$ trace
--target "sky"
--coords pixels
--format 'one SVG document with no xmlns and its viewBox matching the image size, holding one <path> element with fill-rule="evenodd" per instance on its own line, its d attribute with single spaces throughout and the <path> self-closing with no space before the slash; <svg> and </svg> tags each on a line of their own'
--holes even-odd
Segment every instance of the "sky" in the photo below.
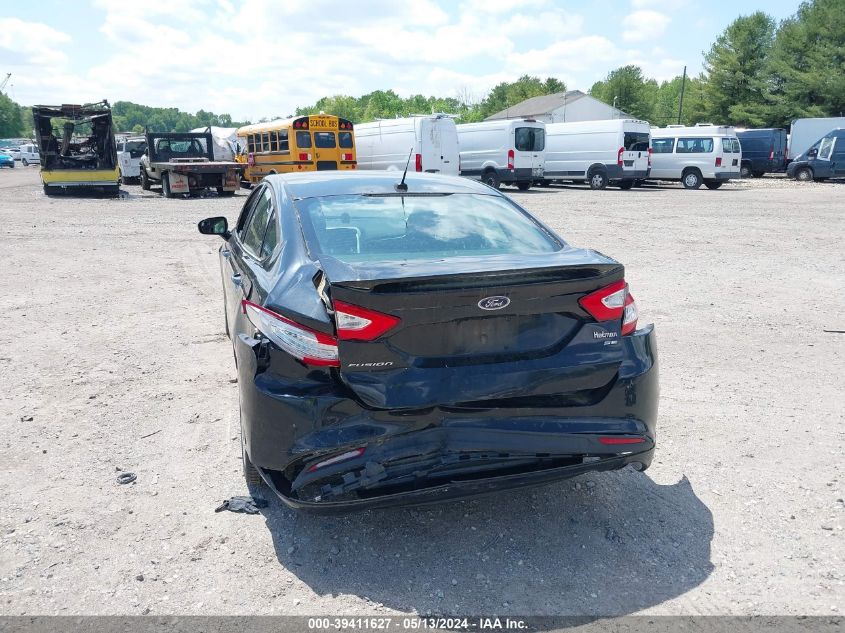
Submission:
<svg viewBox="0 0 845 633">
<path fill-rule="evenodd" d="M 495 84 L 527 74 L 562 79 L 569 89 L 587 90 L 611 70 L 630 63 L 641 66 L 646 76 L 662 80 L 680 75 L 685 65 L 693 76 L 702 70 L 702 54 L 735 18 L 761 9 L 779 21 L 796 13 L 799 0 L 710 0 L 703 11 L 698 0 L 604 0 L 600 2 L 541 0 L 368 0 L 360 3 L 317 0 L 158 0 L 125 2 L 109 0 L 34 0 L 3 3 L 0 12 L 0 79 L 12 73 L 5 92 L 23 105 L 127 100 L 146 105 L 231 114 L 236 121 L 291 115 L 297 106 L 311 105 L 322 96 L 341 94 L 359 96 L 377 89 L 392 89 L 401 95 L 467 96 L 478 102 Z"/>
</svg>

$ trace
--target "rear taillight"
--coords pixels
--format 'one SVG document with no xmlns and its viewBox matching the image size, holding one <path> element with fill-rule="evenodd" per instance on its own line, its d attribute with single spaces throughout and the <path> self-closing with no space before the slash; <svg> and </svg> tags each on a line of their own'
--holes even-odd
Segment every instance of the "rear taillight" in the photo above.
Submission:
<svg viewBox="0 0 845 633">
<path fill-rule="evenodd" d="M 508 150 L 507 159 L 507 168 L 510 170 L 514 170 L 515 153 L 513 149 L 509 149 L 511 150 Z"/>
<path fill-rule="evenodd" d="M 422 155 L 420 154 L 416 154 L 415 157 L 415 168 L 416 172 L 421 172 L 423 171 L 422 160 Z"/>
<path fill-rule="evenodd" d="M 625 150 L 625 148 L 624 147 L 620 147 L 618 151 L 617 158 L 617 162 L 618 166 L 622 166 L 623 164 L 623 154 Z"/>
<path fill-rule="evenodd" d="M 340 340 L 358 340 L 369 341 L 374 340 L 398 324 L 400 319 L 390 315 L 356 306 L 339 301 L 334 301 L 334 305 L 337 335 Z"/>
<path fill-rule="evenodd" d="M 648 155 L 648 167 L 650 168 L 652 165 L 652 155 L 653 151 L 651 147 L 650 146 L 647 153 Z"/>
<path fill-rule="evenodd" d="M 352 155 L 352 153 L 342 153 L 341 158 L 341 160 L 346 161 L 351 161 L 353 160 Z"/>
<path fill-rule="evenodd" d="M 774 158 L 774 153 L 773 149 L 770 149 L 769 160 L 773 160 Z"/>
<path fill-rule="evenodd" d="M 636 329 L 638 314 L 636 303 L 634 297 L 628 292 L 626 296 L 622 324 L 621 333 L 623 336 L 633 333 Z"/>
<path fill-rule="evenodd" d="M 644 438 L 630 437 L 622 437 L 606 436 L 599 438 L 599 442 L 604 445 L 615 445 L 634 444 L 646 442 Z"/>
<path fill-rule="evenodd" d="M 635 330 L 638 316 L 636 304 L 633 296 L 629 294 L 627 285 L 623 279 L 593 292 L 581 298 L 578 303 L 594 318 L 599 322 L 622 320 L 622 335 L 630 334 Z"/>
<path fill-rule="evenodd" d="M 720 167 L 722 164 L 722 157 L 716 157 L 715 161 L 715 165 L 716 167 Z"/>
<path fill-rule="evenodd" d="M 309 153 L 299 153 L 299 160 L 302 161 L 311 161 L 311 154 Z"/>
<path fill-rule="evenodd" d="M 259 332 L 283 350 L 307 364 L 323 366 L 339 366 L 337 340 L 332 336 L 304 326 L 263 307 L 246 300 L 242 300 L 242 308 L 244 313 Z"/>
</svg>

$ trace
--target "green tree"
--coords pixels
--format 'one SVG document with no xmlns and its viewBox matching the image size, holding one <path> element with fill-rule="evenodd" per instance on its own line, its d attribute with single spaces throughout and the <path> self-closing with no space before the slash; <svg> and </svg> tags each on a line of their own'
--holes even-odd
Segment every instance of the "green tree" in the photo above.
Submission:
<svg viewBox="0 0 845 633">
<path fill-rule="evenodd" d="M 21 107 L 7 96 L 7 95 L 0 93 L 0 137 L 16 137 L 25 134 L 23 120 L 21 114 Z"/>
<path fill-rule="evenodd" d="M 482 119 L 515 105 L 529 98 L 566 91 L 566 87 L 563 82 L 555 78 L 549 77 L 544 81 L 537 77 L 525 75 L 513 82 L 503 82 L 495 86 L 488 95 L 479 105 L 479 115 Z"/>
<path fill-rule="evenodd" d="M 796 15 L 784 21 L 776 34 L 767 63 L 767 91 L 766 102 L 770 125 L 788 126 L 795 117 L 845 116 L 845 7 L 842 0 L 815 0 L 801 4 Z"/>
<path fill-rule="evenodd" d="M 704 88 L 707 105 L 707 115 L 714 123 L 753 126 L 761 126 L 767 123 L 766 93 L 767 89 L 766 74 L 767 58 L 772 47 L 775 33 L 775 21 L 763 12 L 759 11 L 747 16 L 739 17 L 722 33 L 704 56 Z"/>
<path fill-rule="evenodd" d="M 653 100 L 656 94 L 658 86 L 654 80 L 647 80 L 643 77 L 641 67 L 634 65 L 627 65 L 611 71 L 603 81 L 596 82 L 589 91 L 592 96 L 610 105 L 615 105 L 619 109 L 637 118 L 644 120 L 651 120 Z"/>
</svg>

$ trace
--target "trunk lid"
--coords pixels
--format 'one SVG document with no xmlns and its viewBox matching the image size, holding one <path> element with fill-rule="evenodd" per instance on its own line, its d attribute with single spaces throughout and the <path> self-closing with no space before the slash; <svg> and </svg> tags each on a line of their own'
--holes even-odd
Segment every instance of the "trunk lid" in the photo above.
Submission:
<svg viewBox="0 0 845 633">
<path fill-rule="evenodd" d="M 592 334 L 594 329 L 610 332 L 607 336 L 618 340 L 620 322 L 583 327 L 594 320 L 579 306 L 579 298 L 624 277 L 622 264 L 593 251 L 568 248 L 556 253 L 515 258 L 505 256 L 418 262 L 382 262 L 353 267 L 328 256 L 320 257 L 332 300 L 399 318 L 399 322 L 375 340 L 339 340 L 340 378 L 362 403 L 371 408 L 419 410 L 439 406 L 476 408 L 525 406 L 530 399 L 534 406 L 558 406 L 594 397 L 612 382 L 618 367 L 618 345 L 604 346 L 605 339 Z"/>
</svg>

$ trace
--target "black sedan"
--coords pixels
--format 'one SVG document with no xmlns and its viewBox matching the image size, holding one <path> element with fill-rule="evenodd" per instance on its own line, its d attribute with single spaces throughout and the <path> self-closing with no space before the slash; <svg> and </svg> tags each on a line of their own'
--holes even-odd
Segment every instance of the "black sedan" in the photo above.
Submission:
<svg viewBox="0 0 845 633">
<path fill-rule="evenodd" d="M 651 325 L 637 330 L 637 310 L 620 263 L 598 252 L 572 247 L 502 193 L 469 179 L 412 173 L 402 184 L 396 172 L 322 173 L 271 175 L 252 191 L 232 231 L 222 216 L 200 221 L 199 232 L 224 237 L 220 250 L 227 330 L 233 344 L 239 380 L 244 473 L 250 484 L 266 482 L 285 503 L 296 508 L 325 512 L 406 503 L 420 503 L 557 480 L 590 471 L 648 467 L 653 457 L 659 388 L 655 336 Z"/>
</svg>

